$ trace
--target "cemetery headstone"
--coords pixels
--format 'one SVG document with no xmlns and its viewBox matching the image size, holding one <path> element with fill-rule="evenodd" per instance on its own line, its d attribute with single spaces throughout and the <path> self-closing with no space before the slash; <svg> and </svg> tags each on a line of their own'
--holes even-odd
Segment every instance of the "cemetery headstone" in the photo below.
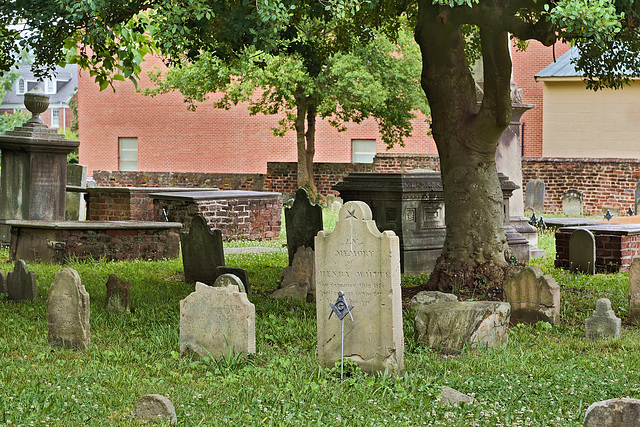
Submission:
<svg viewBox="0 0 640 427">
<path fill-rule="evenodd" d="M 90 347 L 90 298 L 77 272 L 70 268 L 65 268 L 58 271 L 50 290 L 47 302 L 48 336 L 48 343 L 53 346 L 83 350 Z"/>
<path fill-rule="evenodd" d="M 538 215 L 544 213 L 544 208 L 545 186 L 544 182 L 540 179 L 535 179 L 530 181 L 526 184 L 525 205 L 525 209 L 529 209 Z"/>
<path fill-rule="evenodd" d="M 131 312 L 131 283 L 119 278 L 114 274 L 110 274 L 106 286 L 106 290 L 105 311 L 109 311 L 118 313 Z"/>
<path fill-rule="evenodd" d="M 621 319 L 616 317 L 611 307 L 610 299 L 602 298 L 596 301 L 596 307 L 591 317 L 587 318 L 585 321 L 585 332 L 588 339 L 593 340 L 619 337 L 621 332 Z"/>
<path fill-rule="evenodd" d="M 0 294 L 5 294 L 8 292 L 7 287 L 7 283 L 6 276 L 4 272 L 5 271 L 0 270 Z"/>
<path fill-rule="evenodd" d="M 476 400 L 472 397 L 462 393 L 457 390 L 447 386 L 443 386 L 442 388 L 440 397 L 438 398 L 438 402 L 443 403 L 451 404 L 468 403 L 476 403 Z"/>
<path fill-rule="evenodd" d="M 543 275 L 542 270 L 536 266 L 527 266 L 523 270 L 508 277 L 504 284 L 504 292 L 506 300 L 511 306 L 511 324 L 528 323 L 534 324 L 539 321 L 543 321 L 556 324 L 560 321 L 560 288 L 551 275 Z"/>
<path fill-rule="evenodd" d="M 463 349 L 467 345 L 474 347 L 497 347 L 506 345 L 511 306 L 506 302 L 480 301 L 466 301 L 462 302 L 450 301 L 449 302 L 429 303 L 418 308 L 415 315 L 414 329 L 416 341 L 445 353 L 455 353 Z"/>
<path fill-rule="evenodd" d="M 629 398 L 617 398 L 598 402 L 591 404 L 586 411 L 583 427 L 621 427 L 640 426 L 640 400 Z"/>
<path fill-rule="evenodd" d="M 74 192 L 66 191 L 65 216 L 65 220 L 74 221 L 83 220 L 86 218 L 86 214 L 83 193 L 79 192 Z M 88 167 L 86 165 L 68 164 L 67 167 L 67 185 L 86 188 Z"/>
<path fill-rule="evenodd" d="M 584 229 L 578 229 L 571 234 L 569 245 L 569 255 L 570 271 L 574 272 L 576 271 L 588 274 L 595 274 L 596 253 L 595 244 L 595 237 L 591 231 Z"/>
<path fill-rule="evenodd" d="M 13 271 L 8 273 L 7 278 L 7 286 L 8 298 L 9 300 L 18 301 L 33 300 L 37 299 L 37 294 L 36 277 L 34 272 L 28 270 L 27 266 L 25 261 L 20 259 L 16 261 Z"/>
<path fill-rule="evenodd" d="M 373 221 L 370 207 L 363 202 L 353 201 L 344 204 L 339 213 L 339 220 L 333 232 L 319 231 L 315 243 L 316 290 L 318 357 L 321 364 L 330 368 L 341 359 L 341 323 L 329 318 L 332 311 L 330 306 L 340 291 L 344 291 L 347 301 L 356 307 L 353 315 L 354 321 L 344 321 L 344 352 L 347 357 L 358 363 L 365 372 L 376 372 L 388 370 L 392 372 L 402 371 L 404 364 L 404 351 L 400 281 L 399 238 L 391 231 L 380 232 Z"/>
<path fill-rule="evenodd" d="M 195 282 L 202 282 L 209 285 L 213 284 L 218 275 L 216 268 L 225 264 L 221 230 L 217 229 L 211 230 L 203 215 L 196 215 L 192 220 L 190 227 L 189 232 L 182 232 L 180 240 L 181 244 L 185 281 L 190 283 Z"/>
<path fill-rule="evenodd" d="M 563 208 L 563 214 L 569 216 L 582 216 L 583 195 L 578 191 L 574 189 L 570 189 L 564 193 L 562 198 Z"/>
<path fill-rule="evenodd" d="M 289 266 L 293 263 L 294 256 L 300 246 L 314 248 L 314 239 L 318 232 L 323 229 L 322 210 L 320 205 L 314 204 L 310 202 L 307 192 L 303 187 L 297 190 L 294 202 L 290 208 L 286 207 L 284 209 L 287 240 L 287 245 L 289 257 Z"/>
<path fill-rule="evenodd" d="M 132 414 L 136 420 L 143 422 L 167 422 L 171 424 L 177 424 L 177 419 L 176 412 L 173 404 L 167 397 L 157 394 L 150 394 L 142 397 L 136 402 Z"/>
<path fill-rule="evenodd" d="M 232 274 L 238 277 L 242 281 L 245 290 L 248 295 L 250 292 L 250 286 L 248 274 L 247 270 L 242 268 L 238 267 L 218 266 L 216 270 L 218 276 L 225 274 Z"/>
<path fill-rule="evenodd" d="M 410 308 L 413 310 L 417 310 L 423 306 L 436 303 L 445 302 L 458 301 L 457 296 L 453 294 L 445 293 L 437 291 L 421 291 L 412 298 L 410 302 Z"/>
<path fill-rule="evenodd" d="M 635 258 L 632 262 L 629 271 L 629 321 L 640 321 L 640 258 Z"/>
<path fill-rule="evenodd" d="M 308 300 L 315 301 L 314 254 L 313 248 L 300 246 L 296 252 L 292 264 L 284 269 L 280 277 L 280 287 L 271 296 L 277 299 L 291 299 L 304 301 Z"/>
<path fill-rule="evenodd" d="M 215 287 L 221 287 L 236 286 L 240 292 L 246 293 L 246 290 L 242 281 L 239 277 L 233 274 L 227 273 L 219 276 L 216 280 L 213 285 Z"/>
<path fill-rule="evenodd" d="M 197 356 L 219 358 L 223 356 L 227 356 L 231 353 L 255 353 L 255 307 L 247 298 L 247 294 L 239 291 L 238 286 L 214 287 L 208 286 L 201 283 L 196 283 L 196 290 L 180 302 L 180 350 L 182 354 L 192 354 Z"/>
</svg>

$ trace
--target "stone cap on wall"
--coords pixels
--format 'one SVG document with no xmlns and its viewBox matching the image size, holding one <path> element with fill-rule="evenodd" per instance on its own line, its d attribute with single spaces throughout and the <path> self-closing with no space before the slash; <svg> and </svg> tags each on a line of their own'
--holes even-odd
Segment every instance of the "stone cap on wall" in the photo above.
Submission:
<svg viewBox="0 0 640 427">
<path fill-rule="evenodd" d="M 583 226 L 567 227 L 563 227 L 558 230 L 560 232 L 572 232 L 581 229 L 587 230 L 595 234 L 624 235 L 636 235 L 640 234 L 640 224 L 600 224 L 596 225 Z"/>
<path fill-rule="evenodd" d="M 67 191 L 79 191 L 89 193 L 149 193 L 153 192 L 154 193 L 160 192 L 164 193 L 181 192 L 193 192 L 195 188 L 183 187 L 85 187 L 87 188 L 77 187 L 67 185 Z M 222 191 L 216 188 L 207 188 L 203 189 L 197 189 L 198 192 L 208 193 Z"/>
<path fill-rule="evenodd" d="M 30 220 L 0 220 L 0 225 L 4 225 L 22 228 L 51 229 L 171 229 L 175 228 L 178 229 L 182 228 L 182 223 L 178 222 L 142 221 L 52 221 Z"/>
<path fill-rule="evenodd" d="M 191 191 L 155 193 L 149 194 L 149 197 L 159 200 L 181 200 L 186 201 L 226 199 L 262 198 L 281 197 L 281 193 L 269 192 L 246 191 L 240 190 L 220 190 L 218 191 Z"/>
</svg>

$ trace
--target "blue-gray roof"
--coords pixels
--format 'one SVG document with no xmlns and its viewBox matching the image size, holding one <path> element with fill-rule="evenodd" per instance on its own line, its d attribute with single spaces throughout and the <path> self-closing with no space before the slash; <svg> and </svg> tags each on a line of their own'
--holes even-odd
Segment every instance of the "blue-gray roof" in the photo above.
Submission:
<svg viewBox="0 0 640 427">
<path fill-rule="evenodd" d="M 75 92 L 78 85 L 78 76 L 77 65 L 74 64 L 63 67 L 56 66 L 53 79 L 56 83 L 56 93 L 50 95 L 50 104 L 67 104 Z M 17 67 L 17 71 L 20 75 L 14 83 L 11 91 L 7 91 L 6 95 L 2 100 L 2 104 L 24 104 L 24 94 L 16 94 L 17 84 L 19 79 L 24 79 L 26 91 L 30 90 L 33 85 L 38 85 L 44 89 L 42 83 L 36 83 L 38 79 L 35 78 L 30 65 L 26 64 L 22 64 Z"/>
<path fill-rule="evenodd" d="M 572 47 L 555 61 L 553 62 L 545 68 L 536 74 L 535 78 L 560 77 L 581 77 L 582 73 L 577 71 L 572 60 L 577 59 L 579 54 L 576 46 Z"/>
</svg>

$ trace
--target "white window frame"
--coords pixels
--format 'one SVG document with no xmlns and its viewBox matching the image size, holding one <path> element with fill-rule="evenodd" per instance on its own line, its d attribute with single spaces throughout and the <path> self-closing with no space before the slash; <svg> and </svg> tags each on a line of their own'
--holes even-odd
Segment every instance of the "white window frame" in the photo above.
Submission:
<svg viewBox="0 0 640 427">
<path fill-rule="evenodd" d="M 46 79 L 44 83 L 45 89 L 45 93 L 48 94 L 54 94 L 56 93 L 56 89 L 55 80 L 53 79 Z"/>
<path fill-rule="evenodd" d="M 118 137 L 118 149 L 119 171 L 138 171 L 138 137 Z"/>
<path fill-rule="evenodd" d="M 60 122 L 59 109 L 55 108 L 51 108 L 51 127 L 54 128 L 59 128 L 60 126 Z"/>
<path fill-rule="evenodd" d="M 19 78 L 17 82 L 16 83 L 16 92 L 18 95 L 22 95 L 25 94 L 27 84 L 24 78 Z"/>
<path fill-rule="evenodd" d="M 352 139 L 352 163 L 373 163 L 376 152 L 376 139 Z"/>
</svg>

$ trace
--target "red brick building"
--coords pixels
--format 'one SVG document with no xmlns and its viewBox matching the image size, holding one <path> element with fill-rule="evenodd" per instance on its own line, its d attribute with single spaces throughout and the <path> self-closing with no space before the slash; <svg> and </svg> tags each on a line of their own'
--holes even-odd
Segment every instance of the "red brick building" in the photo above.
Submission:
<svg viewBox="0 0 640 427">
<path fill-rule="evenodd" d="M 290 131 L 283 137 L 273 136 L 271 128 L 276 126 L 279 117 L 262 115 L 250 116 L 244 104 L 227 110 L 214 109 L 209 102 L 201 103 L 195 112 L 189 111 L 180 94 L 176 92 L 151 98 L 139 94 L 131 82 L 114 82 L 115 92 L 110 89 L 101 92 L 87 72 L 81 70 L 78 81 L 79 148 L 80 163 L 87 165 L 91 176 L 93 170 L 125 170 L 236 173 L 265 173 L 267 162 L 281 161 L 290 162 L 297 160 L 294 131 Z M 537 108 L 524 114 L 524 155 L 539 157 L 542 153 L 542 85 L 535 82 L 534 75 L 553 61 L 552 50 L 533 41 L 526 53 L 514 52 L 514 80 L 524 92 L 523 102 L 536 104 Z M 317 124 L 315 162 L 350 162 L 370 158 L 374 153 L 383 153 L 387 151 L 378 131 L 376 122 L 370 119 L 359 125 L 350 125 L 346 132 L 339 132 L 325 121 Z M 437 154 L 435 144 L 428 134 L 429 127 L 423 118 L 414 120 L 414 134 L 405 140 L 405 147 L 393 147 L 391 153 Z M 143 65 L 144 70 L 163 66 L 159 58 L 148 58 Z M 144 87 L 150 84 L 145 74 L 138 87 Z M 557 45 L 556 56 L 561 55 L 567 48 Z"/>
</svg>

